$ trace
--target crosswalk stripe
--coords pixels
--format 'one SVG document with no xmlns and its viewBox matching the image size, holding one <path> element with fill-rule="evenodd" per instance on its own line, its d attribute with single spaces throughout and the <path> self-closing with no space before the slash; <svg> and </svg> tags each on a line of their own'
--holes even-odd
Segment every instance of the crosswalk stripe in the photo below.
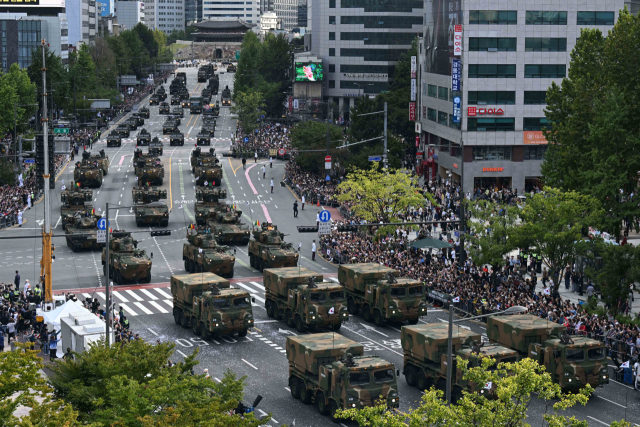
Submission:
<svg viewBox="0 0 640 427">
<path fill-rule="evenodd" d="M 92 298 L 92 297 L 91 295 L 87 293 L 83 293 L 82 295 L 86 298 Z"/>
<path fill-rule="evenodd" d="M 172 300 L 167 300 L 169 299 L 163 301 L 168 305 L 173 308 L 173 304 Z"/>
<path fill-rule="evenodd" d="M 150 292 L 148 290 L 144 289 L 140 289 L 140 291 L 146 295 L 152 300 L 157 300 L 158 298 Z"/>
<path fill-rule="evenodd" d="M 149 315 L 153 314 L 153 312 L 152 312 L 139 302 L 134 302 L 134 304 L 144 312 Z"/>
<path fill-rule="evenodd" d="M 154 301 L 149 301 L 149 304 L 153 305 L 156 308 L 162 313 L 168 313 L 168 310 L 167 310 Z"/>
<path fill-rule="evenodd" d="M 125 316 L 137 316 L 138 314 L 128 306 L 122 303 L 118 305 L 124 309 Z"/>
<path fill-rule="evenodd" d="M 102 300 L 106 301 L 106 297 L 105 293 L 101 292 L 96 292 L 96 293 Z"/>
<path fill-rule="evenodd" d="M 328 279 L 336 283 L 339 283 L 339 280 L 337 278 L 333 277 L 329 277 Z"/>
<path fill-rule="evenodd" d="M 251 284 L 257 287 L 260 291 L 264 291 L 264 286 L 262 284 L 255 282 L 248 282 Z"/>
<path fill-rule="evenodd" d="M 127 290 L 124 292 L 126 292 L 137 301 L 143 301 L 143 299 L 141 298 L 135 293 L 131 290 Z"/>
<path fill-rule="evenodd" d="M 154 290 L 164 297 L 168 299 L 172 299 L 172 296 L 163 290 L 164 289 L 158 288 L 154 288 Z"/>
<path fill-rule="evenodd" d="M 252 295 L 254 299 L 255 298 L 258 301 L 262 302 L 263 304 L 265 303 L 265 299 L 262 298 L 256 295 Z"/>
<path fill-rule="evenodd" d="M 113 295 L 121 301 L 121 302 L 126 303 L 130 301 L 123 296 L 121 294 L 119 291 L 113 291 Z"/>
<path fill-rule="evenodd" d="M 258 291 L 248 286 L 243 283 L 239 282 L 234 283 L 239 286 L 240 286 L 248 291 L 252 294 L 256 294 L 257 292 Z"/>
</svg>

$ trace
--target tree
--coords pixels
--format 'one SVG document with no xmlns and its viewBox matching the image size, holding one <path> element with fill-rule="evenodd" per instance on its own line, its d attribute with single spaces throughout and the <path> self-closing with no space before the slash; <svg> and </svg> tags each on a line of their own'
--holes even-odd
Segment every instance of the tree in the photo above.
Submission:
<svg viewBox="0 0 640 427">
<path fill-rule="evenodd" d="M 259 121 L 264 113 L 264 102 L 263 95 L 259 92 L 252 92 L 236 92 L 235 100 L 236 104 L 231 107 L 231 111 L 238 116 L 238 122 L 245 134 L 253 134 L 255 130 L 257 130 L 260 124 Z"/>
<path fill-rule="evenodd" d="M 61 401 L 52 400 L 52 389 L 47 385 L 46 378 L 39 372 L 43 367 L 41 358 L 37 356 L 37 351 L 26 350 L 27 345 L 17 344 L 20 350 L 0 352 L 0 426 L 70 426 L 81 425 L 77 421 L 77 413 L 73 411 L 72 407 Z M 19 406 L 31 408 L 29 414 L 21 419 L 18 419 L 12 415 Z"/>
<path fill-rule="evenodd" d="M 341 143 L 342 133 L 342 129 L 337 126 L 315 121 L 308 121 L 295 125 L 291 131 L 291 138 L 292 146 L 297 150 L 323 150 L 318 152 L 298 152 L 296 159 L 296 163 L 302 170 L 311 172 L 324 173 L 324 158 L 326 155 L 326 139 L 327 125 L 329 130 L 329 152 L 332 157 L 333 162 L 342 164 L 344 159 L 345 151 L 334 149 Z"/>
<path fill-rule="evenodd" d="M 351 209 L 355 215 L 369 222 L 388 222 L 403 222 L 399 215 L 403 213 L 410 207 L 418 208 L 425 205 L 425 197 L 414 189 L 417 180 L 398 170 L 386 172 L 379 170 L 377 162 L 373 162 L 369 170 L 363 170 L 357 169 L 347 175 L 347 179 L 337 187 L 342 193 L 338 195 L 338 201 L 343 202 L 348 201 L 352 203 Z"/>
<path fill-rule="evenodd" d="M 520 212 L 519 208 L 503 204 L 498 204 L 485 200 L 479 200 L 467 204 L 468 219 L 467 224 L 469 232 L 467 238 L 471 244 L 469 251 L 472 259 L 478 265 L 491 265 L 495 267 L 503 264 L 504 256 L 515 249 L 513 239 L 509 238 L 515 227 Z"/>
<path fill-rule="evenodd" d="M 559 385 L 554 383 L 549 373 L 534 360 L 526 358 L 514 363 L 501 363 L 493 370 L 488 369 L 496 363 L 494 359 L 484 358 L 481 366 L 468 368 L 468 361 L 463 359 L 457 361 L 457 366 L 462 369 L 464 379 L 480 384 L 492 383 L 497 399 L 488 399 L 477 393 L 463 392 L 463 397 L 455 404 L 448 406 L 442 398 L 443 392 L 432 387 L 422 397 L 420 406 L 403 415 L 386 410 L 386 402 L 378 406 L 360 409 L 338 410 L 340 418 L 356 420 L 361 426 L 376 427 L 442 427 L 446 426 L 471 427 L 499 426 L 504 427 L 528 427 L 530 422 L 546 427 L 587 427 L 589 422 L 562 415 L 562 411 L 579 404 L 584 406 L 593 390 L 589 385 L 576 394 L 563 394 Z M 546 405 L 542 416 L 532 416 L 527 411 L 532 401 L 532 396 Z M 629 423 L 623 421 L 611 423 L 617 427 L 630 427 Z"/>
<path fill-rule="evenodd" d="M 563 268 L 573 262 L 584 233 L 591 226 L 598 226 L 604 213 L 599 201 L 593 197 L 573 191 L 567 192 L 545 186 L 544 192 L 538 193 L 531 197 L 527 197 L 525 206 L 519 213 L 522 224 L 512 229 L 510 238 L 513 242 L 514 247 L 525 248 L 535 248 L 535 252 L 541 255 L 544 261 L 550 268 L 550 276 L 554 281 L 554 291 L 559 289 L 559 275 Z"/>
<path fill-rule="evenodd" d="M 14 124 L 20 125 L 19 129 L 22 130 L 26 128 L 26 124 L 37 108 L 30 106 L 24 106 L 27 104 L 34 104 L 36 101 L 36 86 L 30 80 L 26 70 L 21 70 L 16 62 L 10 67 L 8 72 L 0 75 L 0 100 L 5 107 L 0 112 L 0 132 L 13 132 Z"/>
<path fill-rule="evenodd" d="M 637 88 L 640 83 L 636 65 L 640 60 L 640 18 L 630 14 L 626 8 L 620 12 L 618 21 L 606 37 L 598 29 L 583 29 L 572 53 L 568 77 L 563 80 L 561 85 L 553 84 L 547 92 L 547 107 L 544 112 L 551 125 L 544 132 L 549 145 L 542 168 L 545 182 L 551 186 L 566 190 L 578 191 L 594 197 L 600 201 L 606 213 L 603 224 L 605 230 L 611 232 L 618 240 L 623 219 L 631 220 L 634 227 L 638 230 L 640 217 L 640 206 L 637 199 L 637 173 L 640 168 L 640 128 L 637 118 L 640 113 L 640 94 Z"/>
</svg>

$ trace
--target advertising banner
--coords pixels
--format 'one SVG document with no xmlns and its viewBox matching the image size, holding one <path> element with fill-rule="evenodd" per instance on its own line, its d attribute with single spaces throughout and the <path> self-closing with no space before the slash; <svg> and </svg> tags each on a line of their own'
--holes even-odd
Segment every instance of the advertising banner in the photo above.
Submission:
<svg viewBox="0 0 640 427">
<path fill-rule="evenodd" d="M 461 91 L 461 59 L 452 59 L 452 83 L 451 90 L 454 92 Z"/>
<path fill-rule="evenodd" d="M 410 102 L 409 105 L 409 120 L 411 121 L 415 121 L 416 117 L 415 118 L 416 103 L 414 102 Z"/>
<path fill-rule="evenodd" d="M 295 62 L 295 81 L 308 81 L 312 82 L 317 81 L 322 81 L 324 76 L 323 75 L 323 63 L 305 63 Z"/>
<path fill-rule="evenodd" d="M 460 123 L 461 117 L 461 98 L 457 96 L 453 98 L 453 122 L 456 123 Z"/>
<path fill-rule="evenodd" d="M 523 144 L 528 145 L 544 145 L 549 144 L 545 137 L 542 131 L 523 131 Z"/>
<path fill-rule="evenodd" d="M 289 96 L 288 99 L 288 107 L 289 113 L 292 113 L 293 109 L 293 96 Z"/>
<path fill-rule="evenodd" d="M 426 72 L 449 76 L 451 75 L 451 61 L 458 56 L 454 56 L 454 26 L 463 23 L 462 2 L 459 0 L 431 0 L 425 3 L 425 19 L 424 26 L 425 30 L 424 41 L 424 46 L 431 46 L 425 52 L 425 60 L 424 69 Z"/>
<path fill-rule="evenodd" d="M 416 101 L 417 91 L 417 85 L 416 80 L 417 79 L 413 78 L 411 80 L 411 101 Z"/>
<path fill-rule="evenodd" d="M 293 102 L 293 106 L 294 110 L 298 110 L 299 108 L 299 106 L 298 99 L 294 99 Z"/>
<path fill-rule="evenodd" d="M 462 48 L 462 25 L 459 24 L 454 26 L 454 56 L 461 56 Z"/>
<path fill-rule="evenodd" d="M 416 78 L 417 74 L 417 57 L 415 56 L 411 56 L 411 78 L 414 79 Z"/>
</svg>

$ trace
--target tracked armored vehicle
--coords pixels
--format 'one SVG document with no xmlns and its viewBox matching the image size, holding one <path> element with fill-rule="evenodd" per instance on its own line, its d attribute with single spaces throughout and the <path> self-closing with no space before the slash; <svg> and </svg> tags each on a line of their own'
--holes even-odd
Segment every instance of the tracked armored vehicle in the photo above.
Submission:
<svg viewBox="0 0 640 427">
<path fill-rule="evenodd" d="M 259 227 L 254 227 L 253 233 L 254 239 L 249 242 L 249 253 L 251 266 L 261 271 L 265 268 L 295 267 L 298 262 L 299 255 L 290 243 L 285 243 L 283 239 L 284 233 L 279 232 L 276 226 L 270 223 L 264 223 Z"/>
<path fill-rule="evenodd" d="M 133 208 L 136 220 L 137 227 L 148 226 L 158 226 L 167 227 L 169 220 L 169 210 L 167 204 L 160 200 L 166 199 L 167 195 L 166 190 L 159 189 L 156 187 L 142 187 L 132 189 L 132 197 L 135 204 Z"/>
<path fill-rule="evenodd" d="M 133 239 L 128 232 L 122 237 L 114 238 L 110 239 L 109 245 L 109 276 L 116 284 L 120 285 L 128 281 L 133 281 L 143 283 L 149 283 L 151 280 L 151 274 L 152 260 L 146 255 L 145 251 L 137 248 L 137 240 Z M 103 248 L 102 255 L 103 274 L 106 274 L 106 248 Z"/>
<path fill-rule="evenodd" d="M 188 243 L 183 244 L 183 258 L 185 270 L 191 273 L 204 272 L 210 272 L 228 278 L 232 278 L 234 274 L 235 255 L 231 252 L 227 246 L 219 245 L 215 240 L 215 238 L 207 229 L 197 228 L 187 230 L 187 237 Z"/>
</svg>

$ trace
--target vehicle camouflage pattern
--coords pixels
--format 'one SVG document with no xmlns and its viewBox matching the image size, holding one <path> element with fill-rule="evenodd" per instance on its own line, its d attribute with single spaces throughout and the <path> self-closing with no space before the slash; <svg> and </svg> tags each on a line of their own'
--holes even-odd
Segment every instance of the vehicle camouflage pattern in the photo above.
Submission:
<svg viewBox="0 0 640 427">
<path fill-rule="evenodd" d="M 517 351 L 521 357 L 529 357 L 539 362 L 552 376 L 553 380 L 557 383 L 566 391 L 573 391 L 578 390 L 588 384 L 595 388 L 609 383 L 607 354 L 605 345 L 601 342 L 581 336 L 568 336 L 565 326 L 554 323 L 533 315 L 492 316 L 487 319 L 487 335 L 490 340 Z"/>
<path fill-rule="evenodd" d="M 246 245 L 250 242 L 251 231 L 249 227 L 241 223 L 240 218 L 242 214 L 241 210 L 232 208 L 226 205 L 226 209 L 223 204 L 214 214 L 216 218 L 207 220 L 207 225 L 211 232 L 215 237 L 218 243 L 223 244 Z"/>
<path fill-rule="evenodd" d="M 195 167 L 201 164 L 205 165 L 214 164 L 219 162 L 215 153 L 215 148 L 209 148 L 209 150 L 205 152 L 202 151 L 201 147 L 197 146 L 194 150 L 191 151 L 190 160 L 190 164 L 192 168 L 192 172 L 195 172 Z"/>
<path fill-rule="evenodd" d="M 99 155 L 93 155 L 89 152 L 83 152 L 83 159 L 85 159 L 85 153 L 88 153 L 88 156 L 86 157 L 89 161 L 96 162 L 99 167 L 100 167 L 105 177 L 108 173 L 109 165 L 109 158 L 105 154 L 104 150 L 100 150 Z"/>
<path fill-rule="evenodd" d="M 274 224 L 264 222 L 261 226 L 255 227 L 252 232 L 254 239 L 249 242 L 249 253 L 251 266 L 262 272 L 264 268 L 270 268 L 293 267 L 297 266 L 299 254 L 293 247 L 291 243 L 284 243 L 284 233 L 279 232 Z"/>
<path fill-rule="evenodd" d="M 223 90 L 221 95 L 222 99 L 222 106 L 231 106 L 231 92 L 228 86 L 226 86 Z"/>
<path fill-rule="evenodd" d="M 138 182 L 142 184 L 153 185 L 162 185 L 164 176 L 164 166 L 160 159 L 156 157 L 140 157 L 134 160 L 135 172 Z"/>
<path fill-rule="evenodd" d="M 162 156 L 163 154 L 163 144 L 159 139 L 158 137 L 154 137 L 149 144 L 149 148 L 148 151 L 149 155 L 156 156 Z"/>
<path fill-rule="evenodd" d="M 132 189 L 132 198 L 135 205 L 133 209 L 136 220 L 137 227 L 148 226 L 158 226 L 167 227 L 169 220 L 169 210 L 167 204 L 159 200 L 167 198 L 167 191 L 156 187 L 142 187 Z"/>
<path fill-rule="evenodd" d="M 121 285 L 127 281 L 132 281 L 144 283 L 150 283 L 151 279 L 151 274 L 152 260 L 147 256 L 145 251 L 137 248 L 137 240 L 133 239 L 128 232 L 124 236 L 110 239 L 109 245 L 109 278 L 113 280 L 116 284 Z M 106 248 L 103 248 L 102 255 L 103 274 L 106 274 Z"/>
<path fill-rule="evenodd" d="M 79 214 L 73 217 L 73 223 L 65 225 L 65 236 L 68 247 L 72 249 L 75 252 L 85 249 L 86 250 L 92 250 L 99 249 L 105 245 L 97 242 L 97 222 L 100 216 L 89 214 L 83 215 Z"/>
<path fill-rule="evenodd" d="M 138 146 L 142 146 L 149 145 L 151 140 L 151 136 L 149 132 L 145 129 L 143 128 L 139 133 L 137 136 L 137 144 Z"/>
<path fill-rule="evenodd" d="M 225 199 L 227 196 L 226 190 L 218 188 L 206 187 L 196 189 L 196 197 L 195 212 L 196 224 L 203 227 L 209 219 L 215 219 L 217 210 L 222 209 L 226 209 L 226 205 L 220 202 L 221 199 Z"/>
<path fill-rule="evenodd" d="M 376 406 L 379 400 L 385 401 L 388 408 L 399 408 L 399 400 L 395 368 L 393 364 L 375 355 L 364 357 L 362 345 L 337 333 L 320 333 L 308 335 L 287 336 L 286 351 L 289 367 L 289 386 L 292 396 L 306 404 L 314 402 L 322 416 L 328 413 L 333 420 L 337 422 L 336 413 L 337 409 L 359 409 Z"/>
<path fill-rule="evenodd" d="M 335 331 L 339 330 L 343 322 L 348 320 L 349 315 L 347 310 L 344 289 L 336 282 L 323 282 L 323 275 L 305 268 L 293 267 L 263 269 L 263 282 L 265 289 L 265 306 L 267 314 L 270 318 L 284 319 L 289 327 L 296 327 L 299 333 L 304 333 L 308 329 L 314 329 L 328 327 Z"/>
<path fill-rule="evenodd" d="M 196 274 L 177 275 L 171 276 L 171 290 L 173 298 L 173 312 L 175 323 L 185 328 L 191 327 L 194 333 L 207 340 L 213 336 L 228 335 L 237 332 L 238 336 L 243 337 L 247 335 L 249 329 L 253 327 L 254 321 L 251 303 L 252 299 L 247 291 L 231 288 L 229 281 L 211 273 L 200 273 Z"/>
<path fill-rule="evenodd" d="M 358 263 L 338 266 L 338 280 L 347 293 L 347 303 L 350 313 L 355 315 L 361 312 L 366 321 L 374 321 L 379 326 L 383 326 L 387 321 L 400 322 L 407 321 L 411 324 L 418 323 L 419 318 L 427 314 L 425 287 L 420 281 L 410 278 L 400 278 L 398 271 L 376 263 Z"/>
<path fill-rule="evenodd" d="M 92 204 L 93 194 L 92 190 L 78 188 L 72 180 L 68 187 L 61 191 L 61 220 L 63 224 L 74 223 L 74 218 L 77 213 L 84 214 L 92 212 L 93 208 Z"/>
<path fill-rule="evenodd" d="M 232 278 L 234 274 L 235 256 L 227 246 L 219 245 L 214 237 L 207 229 L 187 229 L 187 237 L 188 243 L 183 244 L 183 258 L 185 270 L 191 273 L 204 272 L 208 272 L 220 275 L 224 277 Z"/>
<path fill-rule="evenodd" d="M 194 169 L 194 173 L 196 180 L 196 185 L 201 186 L 214 186 L 218 187 L 222 184 L 222 180 L 223 172 L 221 165 L 217 164 L 212 164 L 200 166 L 196 166 Z"/>
<path fill-rule="evenodd" d="M 103 172 L 99 165 L 95 162 L 84 159 L 82 161 L 76 162 L 74 173 L 74 181 L 78 183 L 83 187 L 90 187 L 97 188 L 101 187 L 103 176 Z"/>
</svg>

